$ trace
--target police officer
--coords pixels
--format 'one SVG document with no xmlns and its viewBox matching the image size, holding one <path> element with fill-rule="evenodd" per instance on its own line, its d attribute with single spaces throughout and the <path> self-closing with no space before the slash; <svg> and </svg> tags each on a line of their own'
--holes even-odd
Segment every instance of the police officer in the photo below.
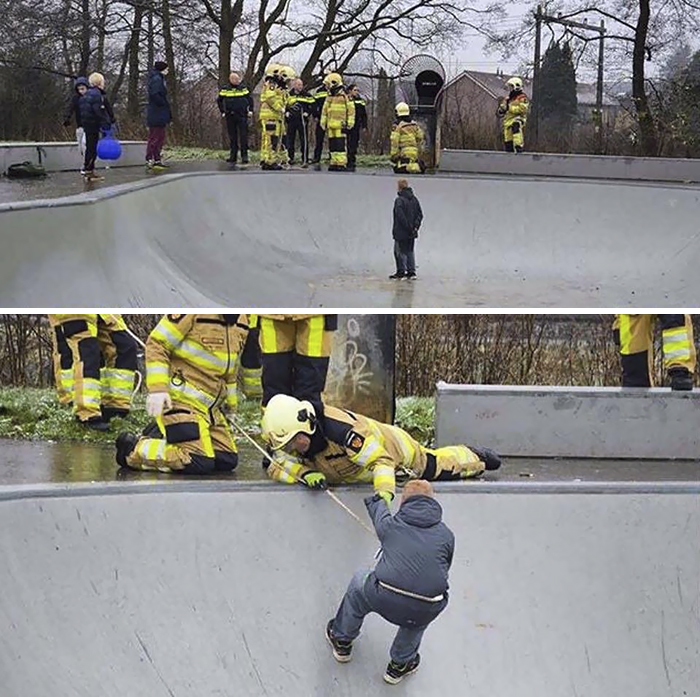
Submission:
<svg viewBox="0 0 700 697">
<path fill-rule="evenodd" d="M 308 124 L 315 102 L 314 98 L 304 87 L 302 80 L 298 78 L 293 78 L 287 99 L 286 116 L 286 142 L 290 166 L 295 164 L 295 143 L 298 137 L 300 144 L 302 166 L 306 166 L 309 162 L 308 133 Z"/>
<path fill-rule="evenodd" d="M 239 147 L 243 164 L 248 164 L 248 120 L 252 115 L 254 106 L 252 96 L 247 86 L 242 83 L 240 75 L 233 71 L 229 77 L 229 85 L 221 88 L 218 95 L 217 102 L 222 117 L 226 119 L 227 129 L 230 141 L 230 155 L 226 162 L 236 165 Z"/>
<path fill-rule="evenodd" d="M 355 122 L 352 128 L 348 130 L 347 137 L 348 161 L 347 167 L 348 171 L 355 171 L 356 167 L 356 159 L 361 135 L 361 131 L 366 130 L 367 126 L 367 117 L 366 102 L 360 94 L 356 84 L 350 84 L 347 89 L 348 97 L 353 103 L 355 111 Z"/>
<path fill-rule="evenodd" d="M 116 440 L 116 459 L 120 466 L 140 470 L 153 470 L 191 474 L 206 474 L 216 471 L 232 471 L 237 465 L 237 451 L 227 416 L 237 410 L 239 385 L 246 397 L 260 398 L 260 369 L 256 317 L 244 314 L 176 314 L 163 317 L 146 341 L 146 382 L 148 390 L 147 411 L 155 420 L 140 437 L 127 432 L 121 433 Z"/>
</svg>

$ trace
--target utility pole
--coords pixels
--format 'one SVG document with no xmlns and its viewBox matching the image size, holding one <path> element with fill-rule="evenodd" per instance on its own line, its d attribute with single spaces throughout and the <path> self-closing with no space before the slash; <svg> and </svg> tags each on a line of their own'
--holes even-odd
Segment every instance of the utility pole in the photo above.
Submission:
<svg viewBox="0 0 700 697">
<path fill-rule="evenodd" d="M 594 118 L 596 133 L 596 147 L 599 154 L 603 152 L 603 115 L 604 49 L 604 39 L 606 31 L 604 21 L 600 21 L 600 26 L 590 25 L 586 22 L 578 22 L 542 14 L 541 6 L 538 6 L 536 14 L 536 28 L 535 57 L 533 95 L 534 136 L 536 143 L 539 132 L 539 123 L 540 117 L 538 101 L 539 93 L 539 79 L 541 55 L 541 23 L 555 24 L 599 33 L 599 46 L 598 69 L 596 92 L 596 112 Z"/>
<path fill-rule="evenodd" d="M 538 5 L 535 16 L 536 20 L 535 57 L 533 76 L 533 119 L 534 123 L 533 132 L 533 141 L 536 150 L 538 146 L 540 113 L 539 115 L 539 98 L 540 76 L 541 52 L 541 32 L 543 15 L 542 12 L 542 6 Z"/>
</svg>

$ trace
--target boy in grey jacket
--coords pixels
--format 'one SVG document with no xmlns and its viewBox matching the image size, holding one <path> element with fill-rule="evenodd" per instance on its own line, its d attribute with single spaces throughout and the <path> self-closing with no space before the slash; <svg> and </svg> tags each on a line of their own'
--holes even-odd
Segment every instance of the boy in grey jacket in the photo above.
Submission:
<svg viewBox="0 0 700 697">
<path fill-rule="evenodd" d="M 390 650 L 390 660 L 384 676 L 386 683 L 395 684 L 417 670 L 420 662 L 419 647 L 426 628 L 446 608 L 448 601 L 448 575 L 454 552 L 454 534 L 442 521 L 442 509 L 435 499 L 431 484 L 423 480 L 411 480 L 404 487 L 401 505 L 396 515 L 392 517 L 386 499 L 377 494 L 364 500 L 382 546 L 378 562 L 373 570 L 360 570 L 353 576 L 335 617 L 327 623 L 326 636 L 333 649 L 333 656 L 340 662 L 348 662 L 351 658 L 352 644 L 359 634 L 365 616 L 374 611 L 399 628 Z"/>
</svg>

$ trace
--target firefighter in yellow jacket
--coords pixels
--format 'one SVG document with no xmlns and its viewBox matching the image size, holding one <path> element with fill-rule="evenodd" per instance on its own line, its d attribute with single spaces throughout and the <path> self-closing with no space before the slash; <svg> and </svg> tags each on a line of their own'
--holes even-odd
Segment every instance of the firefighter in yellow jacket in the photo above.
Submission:
<svg viewBox="0 0 700 697">
<path fill-rule="evenodd" d="M 310 402 L 285 395 L 276 395 L 268 404 L 262 420 L 262 435 L 272 453 L 267 472 L 272 479 L 287 483 L 300 483 L 314 489 L 324 488 L 329 484 L 361 482 L 373 483 L 375 491 L 389 500 L 394 497 L 397 473 L 433 481 L 461 480 L 478 476 L 486 469 L 491 470 L 500 468 L 501 460 L 492 450 L 458 445 L 432 449 L 425 448 L 400 428 L 382 423 L 347 410 L 325 405 L 321 417 Z"/>
<path fill-rule="evenodd" d="M 391 142 L 390 159 L 394 166 L 394 173 L 421 173 L 425 171 L 425 167 L 421 158 L 424 140 L 424 134 L 420 126 L 411 119 L 410 108 L 405 102 L 398 103 L 395 109 L 397 120 L 391 134 Z"/>
<path fill-rule="evenodd" d="M 500 99 L 497 114 L 503 120 L 504 146 L 507 152 L 522 153 L 524 146 L 524 131 L 529 111 L 529 101 L 523 90 L 523 83 L 520 77 L 512 77 L 506 83 L 509 93 L 507 99 Z"/>
<path fill-rule="evenodd" d="M 231 471 L 237 466 L 237 452 L 227 415 L 236 411 L 239 385 L 246 396 L 260 397 L 259 350 L 255 315 L 179 314 L 164 316 L 146 341 L 147 411 L 156 421 L 148 427 L 140 438 L 130 433 L 121 433 L 117 439 L 117 464 L 134 469 L 191 474 L 206 474 L 216 471 Z"/>
<path fill-rule="evenodd" d="M 55 336 L 56 347 L 60 354 L 60 381 L 59 398 L 65 403 L 72 402 L 77 421 L 96 430 L 106 430 L 110 419 L 116 416 L 126 416 L 130 411 L 137 361 L 137 346 L 121 315 L 102 314 L 82 315 L 56 314 L 47 316 Z"/>
<path fill-rule="evenodd" d="M 694 343 L 691 314 L 669 315 L 620 314 L 615 317 L 613 326 L 614 340 L 619 349 L 621 362 L 623 387 L 653 387 L 653 338 L 654 326 L 657 321 L 661 328 L 664 365 L 672 390 L 687 391 L 692 389 L 696 363 L 696 351 Z"/>
<path fill-rule="evenodd" d="M 286 160 L 286 152 L 284 148 L 284 123 L 286 107 L 286 93 L 281 72 L 283 66 L 272 64 L 267 68 L 260 99 L 260 110 L 259 117 L 262 131 L 261 136 L 261 169 L 266 170 L 281 170 Z"/>
<path fill-rule="evenodd" d="M 325 99 L 321 115 L 320 125 L 327 135 L 330 159 L 329 171 L 347 171 L 347 131 L 353 129 L 355 122 L 355 108 L 354 103 L 345 92 L 341 76 L 335 72 L 327 75 L 322 82 L 328 91 L 328 95 Z"/>
<path fill-rule="evenodd" d="M 260 344 L 262 351 L 262 367 L 263 407 L 275 394 L 287 394 L 310 401 L 320 409 L 321 403 L 321 394 L 325 385 L 332 345 L 332 336 L 338 325 L 338 315 L 311 314 L 287 315 L 260 315 Z"/>
<path fill-rule="evenodd" d="M 65 338 L 62 326 L 49 316 L 50 324 L 50 332 L 52 343 L 52 350 L 54 378 L 59 403 L 67 406 L 72 404 L 73 380 L 73 360 L 72 353 Z"/>
</svg>

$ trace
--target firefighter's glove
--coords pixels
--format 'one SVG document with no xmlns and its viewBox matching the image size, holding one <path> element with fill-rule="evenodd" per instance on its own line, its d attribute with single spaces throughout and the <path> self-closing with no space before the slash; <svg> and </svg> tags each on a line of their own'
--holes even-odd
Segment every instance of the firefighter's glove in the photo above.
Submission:
<svg viewBox="0 0 700 697">
<path fill-rule="evenodd" d="M 320 472 L 312 472 L 305 473 L 302 478 L 303 483 L 310 489 L 319 490 L 327 490 L 327 481 L 325 475 Z"/>
<path fill-rule="evenodd" d="M 151 393 L 147 396 L 146 405 L 147 414 L 152 417 L 157 417 L 161 416 L 163 412 L 172 408 L 172 403 L 169 395 L 167 392 Z"/>
<path fill-rule="evenodd" d="M 376 494 L 386 502 L 387 506 L 390 506 L 394 498 L 394 493 L 390 491 L 380 491 Z"/>
</svg>

